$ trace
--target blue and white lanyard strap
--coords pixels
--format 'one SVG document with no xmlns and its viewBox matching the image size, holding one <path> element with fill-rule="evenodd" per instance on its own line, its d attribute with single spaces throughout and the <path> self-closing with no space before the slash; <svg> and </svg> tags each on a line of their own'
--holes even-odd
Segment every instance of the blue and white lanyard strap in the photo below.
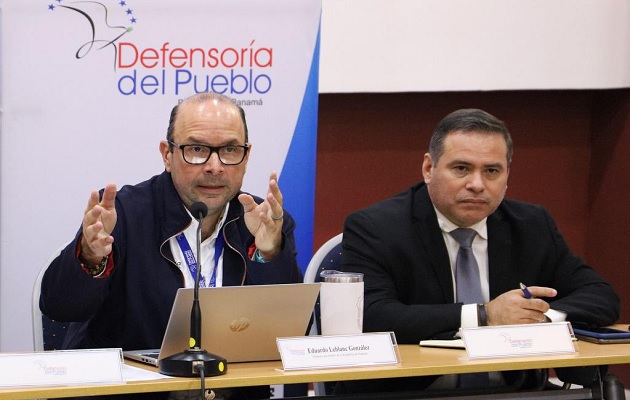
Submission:
<svg viewBox="0 0 630 400">
<path fill-rule="evenodd" d="M 188 242 L 184 234 L 180 233 L 176 238 L 177 242 L 181 249 L 186 263 L 194 281 L 196 281 L 197 271 L 198 273 L 197 263 L 196 259 Z M 215 241 L 214 263 L 214 267 L 208 287 L 216 287 L 216 276 L 219 264 L 219 260 L 223 251 L 224 244 L 224 240 L 222 232 L 219 232 Z M 206 287 L 205 280 L 202 274 L 199 278 L 199 287 Z"/>
</svg>

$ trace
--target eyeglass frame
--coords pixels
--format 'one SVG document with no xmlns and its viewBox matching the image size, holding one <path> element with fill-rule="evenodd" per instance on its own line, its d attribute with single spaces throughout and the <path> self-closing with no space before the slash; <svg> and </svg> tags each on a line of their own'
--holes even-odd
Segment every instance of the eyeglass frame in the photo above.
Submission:
<svg viewBox="0 0 630 400">
<path fill-rule="evenodd" d="M 237 145 L 231 144 L 220 146 L 211 146 L 199 144 L 179 144 L 169 140 L 167 141 L 171 147 L 171 153 L 174 146 L 175 147 L 181 150 L 182 157 L 185 162 L 191 165 L 202 165 L 208 162 L 212 154 L 216 153 L 221 164 L 228 166 L 232 166 L 239 165 L 244 161 L 250 147 L 248 142 L 243 145 Z M 185 147 L 203 147 L 211 150 L 206 160 L 200 163 L 193 163 L 187 160 L 184 154 Z M 232 164 L 225 163 L 221 158 L 219 150 L 226 147 L 238 147 L 244 149 L 243 157 L 238 163 Z"/>
</svg>

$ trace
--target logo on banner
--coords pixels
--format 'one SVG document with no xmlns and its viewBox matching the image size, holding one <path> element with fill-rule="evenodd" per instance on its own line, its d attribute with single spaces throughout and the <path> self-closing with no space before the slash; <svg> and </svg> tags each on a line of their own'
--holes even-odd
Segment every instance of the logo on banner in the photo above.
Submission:
<svg viewBox="0 0 630 400">
<path fill-rule="evenodd" d="M 114 62 L 117 59 L 118 43 L 124 36 L 133 30 L 133 25 L 137 23 L 137 19 L 125 0 L 119 0 L 115 3 L 107 4 L 103 2 L 95 1 L 72 1 L 56 0 L 52 3 L 48 4 L 48 10 L 56 12 L 63 10 L 69 12 L 77 16 L 84 25 L 89 27 L 88 33 L 85 41 L 79 40 L 78 48 L 75 54 L 75 58 L 80 59 L 86 57 L 93 51 L 98 51 L 105 50 L 112 51 L 114 55 Z M 118 7 L 112 7 L 114 4 Z"/>
<path fill-rule="evenodd" d="M 121 95 L 132 96 L 177 95 L 210 91 L 232 96 L 248 96 L 249 100 L 233 100 L 240 105 L 263 105 L 262 96 L 272 91 L 272 78 L 269 72 L 273 66 L 273 47 L 259 45 L 255 39 L 236 45 L 218 46 L 212 43 L 172 43 L 169 39 L 158 40 L 156 45 L 141 45 L 137 38 L 138 30 L 134 31 L 139 19 L 127 0 L 78 1 L 56 0 L 48 3 L 48 9 L 54 13 L 69 12 L 76 16 L 78 21 L 89 28 L 85 38 L 78 38 L 75 58 L 80 60 L 97 51 L 109 51 L 112 56 L 113 70 L 117 77 L 116 88 Z M 76 29 L 85 35 L 85 26 Z M 190 40 L 199 40 L 197 36 Z"/>
</svg>

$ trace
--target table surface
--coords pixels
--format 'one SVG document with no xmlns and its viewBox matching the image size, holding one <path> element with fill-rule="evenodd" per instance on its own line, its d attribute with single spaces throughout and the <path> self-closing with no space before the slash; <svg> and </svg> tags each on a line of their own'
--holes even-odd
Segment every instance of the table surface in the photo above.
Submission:
<svg viewBox="0 0 630 400">
<path fill-rule="evenodd" d="M 221 376 L 206 378 L 206 388 L 211 389 L 260 385 L 300 383 L 362 379 L 404 377 L 461 373 L 564 367 L 621 364 L 630 364 L 630 344 L 597 344 L 577 341 L 578 352 L 571 354 L 560 354 L 468 360 L 465 350 L 422 347 L 415 345 L 399 345 L 400 365 L 328 369 L 284 372 L 280 361 L 229 364 L 227 374 Z M 75 396 L 115 394 L 200 389 L 200 378 L 186 378 L 166 377 L 160 380 L 139 381 L 117 384 L 72 386 L 20 387 L 0 389 L 0 399 L 54 398 Z M 126 360 L 128 365 L 156 372 L 156 368 Z"/>
</svg>

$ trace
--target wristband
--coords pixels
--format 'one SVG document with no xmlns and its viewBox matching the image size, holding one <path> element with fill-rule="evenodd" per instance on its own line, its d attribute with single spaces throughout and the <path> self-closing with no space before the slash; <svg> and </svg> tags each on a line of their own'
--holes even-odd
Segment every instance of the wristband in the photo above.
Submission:
<svg viewBox="0 0 630 400">
<path fill-rule="evenodd" d="M 477 306 L 478 322 L 478 326 L 488 326 L 487 314 L 486 309 L 484 304 L 478 304 Z"/>
<path fill-rule="evenodd" d="M 105 270 L 108 262 L 109 256 L 104 256 L 98 264 L 94 265 L 90 265 L 84 262 L 80 256 L 79 259 L 80 265 L 91 277 L 96 277 L 102 274 Z"/>
<path fill-rule="evenodd" d="M 260 252 L 257 248 L 254 252 L 253 257 L 253 261 L 261 263 L 268 263 L 269 261 L 264 259 L 260 253 Z"/>
</svg>

